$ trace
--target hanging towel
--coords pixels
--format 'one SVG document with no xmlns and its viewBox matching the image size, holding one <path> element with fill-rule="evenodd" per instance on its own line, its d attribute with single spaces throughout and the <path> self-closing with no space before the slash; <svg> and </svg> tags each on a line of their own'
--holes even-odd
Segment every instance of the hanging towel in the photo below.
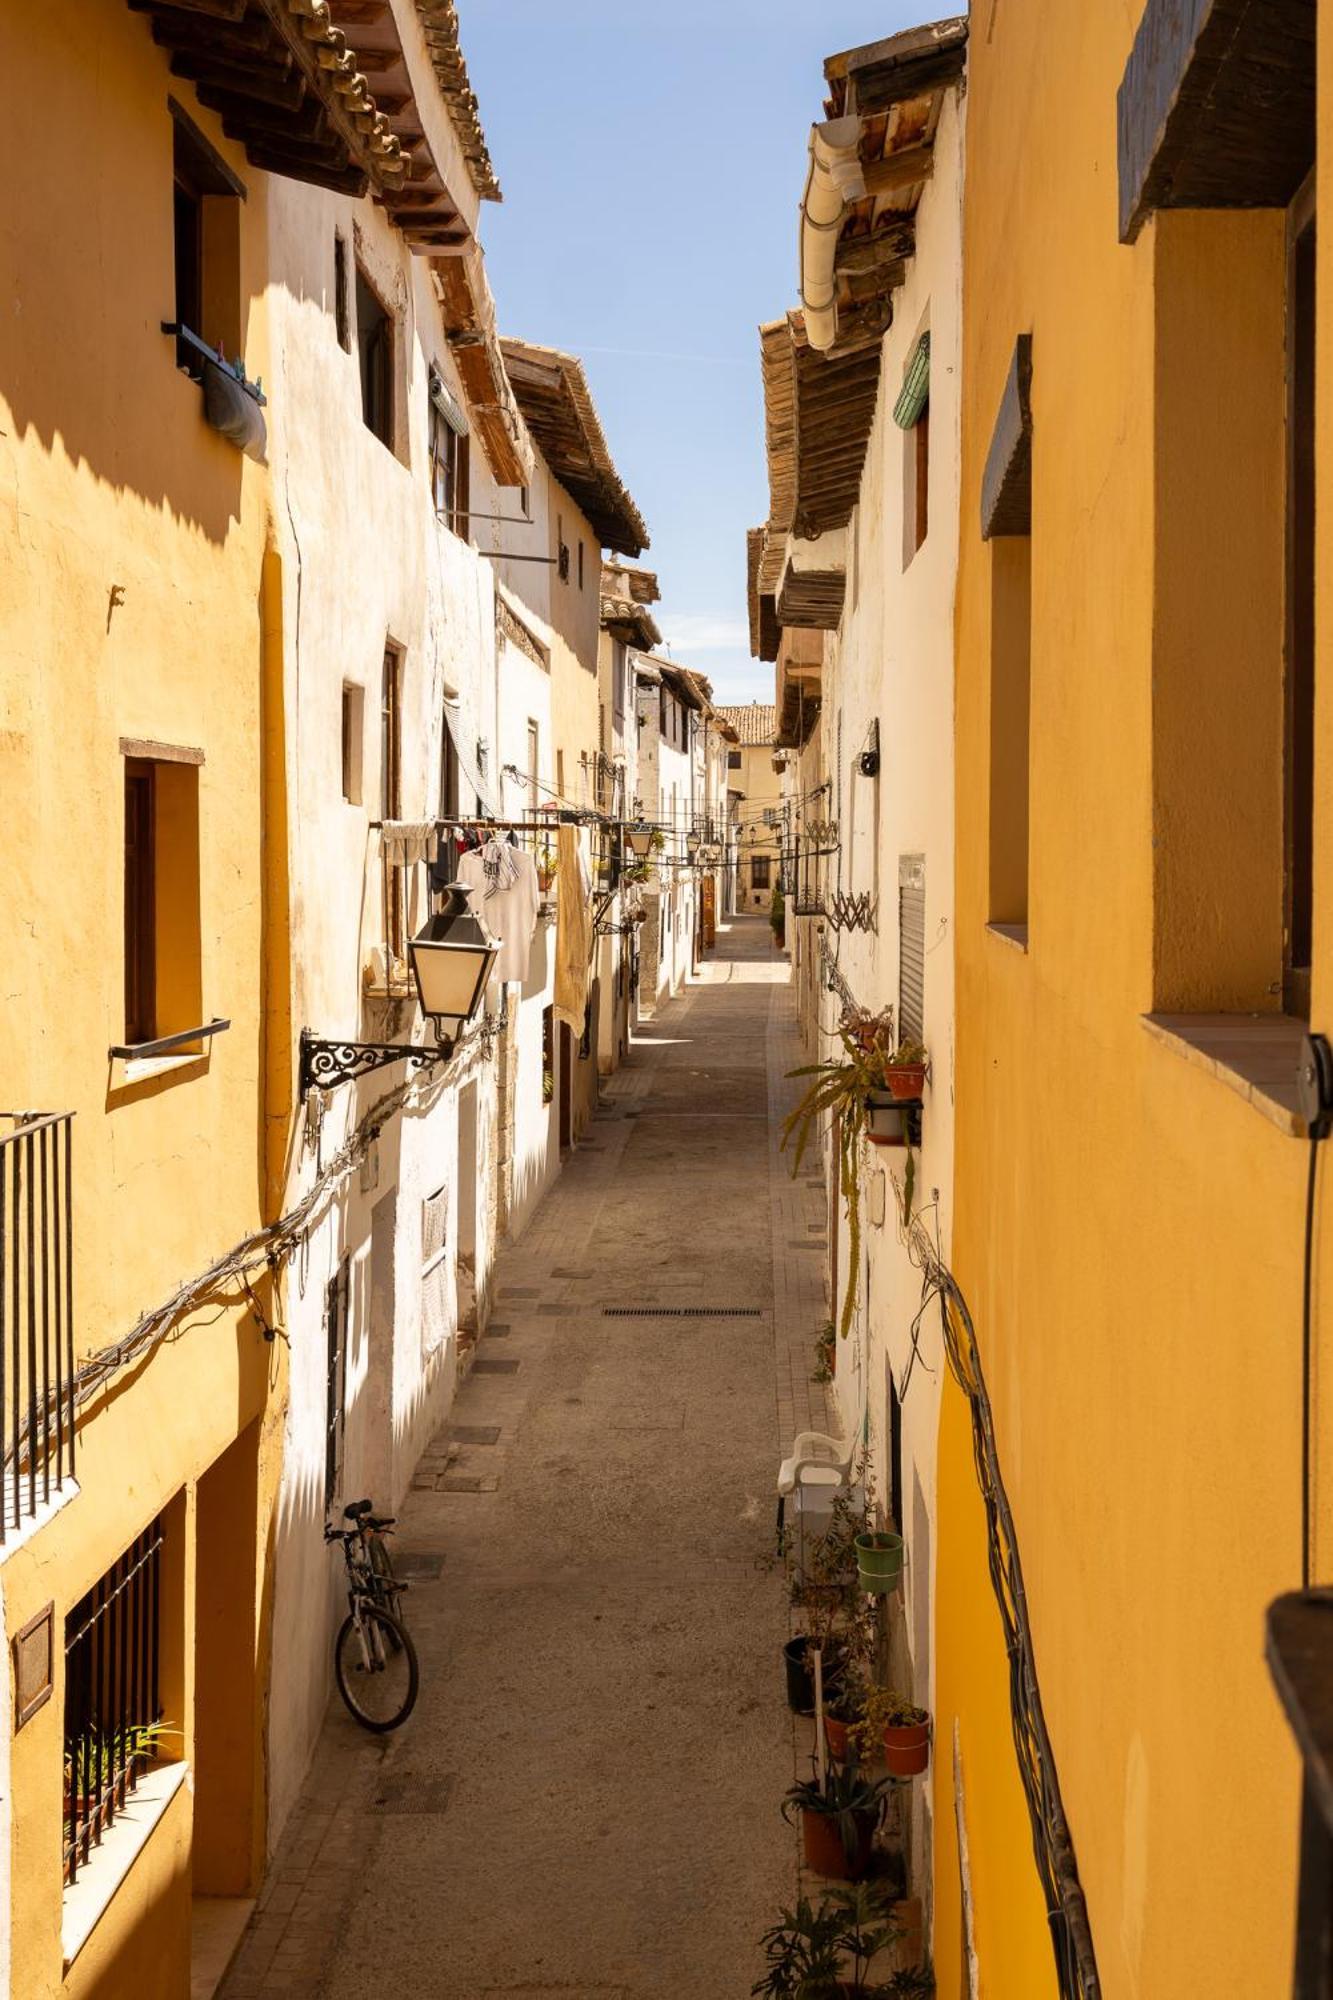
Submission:
<svg viewBox="0 0 1333 2000">
<path fill-rule="evenodd" d="M 427 861 L 430 857 L 436 834 L 435 822 L 386 821 L 381 824 L 381 852 L 385 860 L 396 865 Z"/>
<path fill-rule="evenodd" d="M 577 828 L 562 824 L 558 830 L 557 915 L 555 958 L 554 1010 L 556 1019 L 566 1024 L 576 1036 L 582 1037 L 588 1001 L 593 940 L 589 880 Z"/>
</svg>

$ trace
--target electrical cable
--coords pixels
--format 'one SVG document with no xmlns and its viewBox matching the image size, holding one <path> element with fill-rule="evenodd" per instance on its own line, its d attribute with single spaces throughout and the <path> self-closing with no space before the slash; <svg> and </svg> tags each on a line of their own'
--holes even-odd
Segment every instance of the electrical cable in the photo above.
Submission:
<svg viewBox="0 0 1333 2000">
<path fill-rule="evenodd" d="M 1316 1185 L 1320 1138 L 1317 1134 L 1311 1135 L 1305 1213 L 1302 1309 L 1302 1513 L 1301 1518 L 1302 1588 L 1307 1590 L 1311 1587 L 1312 1568 L 1312 1291 Z"/>
<path fill-rule="evenodd" d="M 276 1222 L 242 1240 L 163 1303 L 142 1315 L 128 1335 L 85 1360 L 64 1387 L 59 1409 L 52 1394 L 38 1417 L 39 1428 L 57 1426 L 71 1409 L 78 1410 L 121 1369 L 188 1329 L 180 1324 L 200 1308 L 216 1303 L 229 1287 L 239 1288 L 235 1296 L 222 1297 L 222 1309 L 248 1295 L 254 1311 L 254 1296 L 247 1277 L 264 1266 L 274 1269 L 294 1256 L 322 1204 L 358 1164 L 389 1118 L 405 1106 L 426 1109 L 447 1082 L 457 1077 L 463 1056 L 480 1045 L 483 1056 L 488 1055 L 495 1028 L 488 1016 L 461 1036 L 448 1060 L 424 1077 L 413 1075 L 377 1100 L 293 1209 Z M 256 1313 L 267 1339 L 273 1331 L 261 1313 Z M 27 1441 L 27 1422 L 20 1433 L 20 1446 Z"/>
</svg>

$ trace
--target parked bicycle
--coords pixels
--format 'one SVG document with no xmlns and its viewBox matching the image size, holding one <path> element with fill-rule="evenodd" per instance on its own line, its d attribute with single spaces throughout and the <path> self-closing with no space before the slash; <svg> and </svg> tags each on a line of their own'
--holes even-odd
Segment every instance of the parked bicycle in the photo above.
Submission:
<svg viewBox="0 0 1333 2000">
<path fill-rule="evenodd" d="M 401 1597 L 407 1586 L 395 1576 L 385 1537 L 394 1525 L 392 1517 L 374 1517 L 368 1498 L 345 1507 L 344 1518 L 352 1524 L 344 1529 L 325 1524 L 325 1540 L 341 1542 L 348 1581 L 349 1613 L 336 1636 L 334 1662 L 339 1693 L 353 1717 L 368 1730 L 382 1734 L 402 1725 L 414 1706 L 419 1689 L 419 1668 L 414 1645 L 401 1616 Z"/>
</svg>

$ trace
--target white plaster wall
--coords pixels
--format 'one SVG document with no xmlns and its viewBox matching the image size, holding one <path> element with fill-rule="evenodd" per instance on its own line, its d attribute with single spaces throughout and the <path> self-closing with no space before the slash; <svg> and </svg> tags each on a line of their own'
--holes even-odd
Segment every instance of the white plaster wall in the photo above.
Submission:
<svg viewBox="0 0 1333 2000">
<path fill-rule="evenodd" d="M 266 385 L 276 511 L 271 531 L 283 565 L 283 634 L 294 1020 L 322 1036 L 399 1040 L 414 1032 L 415 1003 L 367 998 L 362 973 L 383 929 L 378 846 L 381 672 L 386 639 L 402 650 L 402 810 L 409 819 L 437 814 L 445 706 L 461 759 L 463 806 L 496 800 L 498 772 L 494 589 L 490 564 L 435 519 L 427 472 L 427 376 L 433 363 L 463 403 L 424 260 L 414 259 L 375 205 L 276 180 L 269 195 L 273 375 Z M 286 1321 L 290 1382 L 277 1539 L 269 1738 L 270 1842 L 275 1841 L 301 1783 L 330 1689 L 330 1641 L 341 1607 L 338 1552 L 322 1545 L 327 1397 L 326 1285 L 345 1254 L 351 1268 L 344 1474 L 334 1508 L 364 1492 L 391 1508 L 402 1498 L 421 1448 L 448 1410 L 456 1374 L 457 1077 L 443 1084 L 428 1072 L 417 1082 L 409 1109 L 387 1120 L 370 1154 L 330 1191 L 287 1278 Z M 340 231 L 397 317 L 396 452 L 378 441 L 362 423 L 356 359 L 338 345 L 334 321 L 334 233 Z M 289 1159 L 288 1206 L 314 1183 L 369 1109 L 404 1078 L 396 1066 L 330 1092 L 322 1117 L 296 1124 Z M 446 1290 L 452 1302 L 446 1337 L 433 1354 L 422 1351 L 422 1199 L 441 1185 L 450 1188 Z M 396 1188 L 393 1314 L 371 1314 L 371 1213 Z M 361 803 L 342 797 L 341 708 L 344 682 L 364 688 Z M 495 1064 L 472 1059 L 478 1084 L 478 1171 L 495 1179 Z M 500 511 L 482 451 L 473 443 L 471 500 L 479 513 Z M 489 1202 L 477 1199 L 478 1282 L 487 1284 L 494 1234 Z M 415 870 L 409 929 L 426 911 L 424 870 Z"/>
<path fill-rule="evenodd" d="M 555 1035 L 555 1091 L 549 1105 L 542 1103 L 543 1011 L 553 1003 L 555 926 L 540 923 L 532 941 L 527 982 L 509 986 L 509 1005 L 514 1019 L 517 1064 L 511 1156 L 513 1165 L 509 1225 L 510 1236 L 519 1236 L 559 1167 L 559 1034 Z M 550 675 L 507 640 L 500 648 L 500 762 L 526 772 L 528 765 L 527 728 L 529 718 L 538 724 L 539 781 L 548 788 L 554 784 L 554 754 Z M 522 817 L 531 803 L 527 785 L 511 775 L 505 778 L 503 800 L 504 816 Z M 543 644 L 551 635 L 528 606 L 523 615 Z M 557 835 L 552 832 L 550 845 L 557 847 Z M 550 791 L 538 795 L 549 801 Z"/>
<path fill-rule="evenodd" d="M 933 1074 L 926 1098 L 915 1206 L 948 1256 L 953 1174 L 953 616 L 957 547 L 959 436 L 961 121 L 957 95 L 949 95 L 935 140 L 935 169 L 919 208 L 915 256 L 895 300 L 894 325 L 885 339 L 880 396 L 851 534 L 854 544 L 842 627 L 825 673 L 822 752 L 840 800 L 843 889 L 869 890 L 878 902 L 878 934 L 825 932 L 858 1002 L 874 1010 L 898 998 L 898 860 L 903 853 L 925 855 L 926 889 L 924 1021 Z M 918 1697 L 933 1704 L 934 1660 L 929 1657 L 936 1512 L 936 1443 L 944 1359 L 937 1313 L 925 1316 L 914 1366 L 910 1325 L 920 1303 L 920 1274 L 907 1260 L 892 1185 L 883 1188 L 885 1222 L 876 1227 L 876 1175 L 902 1172 L 902 1151 L 868 1149 L 869 1175 L 863 1190 L 864 1258 L 861 1305 L 853 1338 L 840 1349 L 837 1386 L 847 1423 L 857 1421 L 867 1381 L 878 1495 L 885 1503 L 889 1491 L 886 1362 L 906 1392 L 902 1407 L 904 1508 L 911 1559 L 905 1586 L 905 1643 L 913 1657 Z M 908 358 L 927 324 L 931 334 L 929 533 L 905 568 L 903 538 L 905 437 L 890 416 Z M 881 768 L 877 780 L 854 774 L 855 759 L 875 718 L 880 726 Z M 817 1003 L 826 1024 L 836 1019 L 837 1002 L 825 994 Z M 846 1281 L 846 1225 L 839 1243 L 839 1268 Z M 808 926 L 803 952 L 815 946 Z"/>
</svg>

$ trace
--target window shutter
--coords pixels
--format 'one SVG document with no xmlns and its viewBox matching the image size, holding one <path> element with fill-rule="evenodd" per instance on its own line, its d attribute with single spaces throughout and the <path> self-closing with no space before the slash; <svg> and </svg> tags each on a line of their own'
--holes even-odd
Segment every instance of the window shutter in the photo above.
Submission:
<svg viewBox="0 0 1333 2000">
<path fill-rule="evenodd" d="M 924 1038 L 924 943 L 925 921 L 925 859 L 920 854 L 899 856 L 899 983 L 898 1038 L 900 1042 L 921 1042 Z"/>
<path fill-rule="evenodd" d="M 421 1333 L 423 1355 L 429 1356 L 443 1345 L 449 1334 L 448 1319 L 446 1237 L 448 1202 L 447 1188 L 442 1187 L 424 1199 L 422 1205 L 422 1310 Z"/>
<path fill-rule="evenodd" d="M 921 418 L 929 400 L 930 334 L 922 333 L 905 371 L 902 387 L 893 411 L 893 418 L 898 427 L 905 430 L 913 428 Z"/>
<path fill-rule="evenodd" d="M 438 373 L 432 367 L 429 377 L 429 391 L 430 401 L 451 430 L 460 437 L 468 436 L 468 424 L 464 410 Z"/>
</svg>

